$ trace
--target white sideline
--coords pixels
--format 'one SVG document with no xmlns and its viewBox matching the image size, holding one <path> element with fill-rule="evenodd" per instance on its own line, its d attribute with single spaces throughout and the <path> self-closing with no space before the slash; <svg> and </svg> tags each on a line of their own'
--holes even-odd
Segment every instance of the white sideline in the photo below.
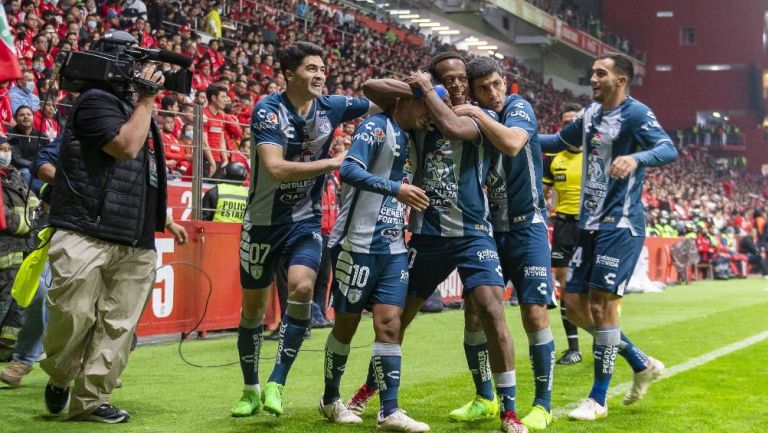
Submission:
<svg viewBox="0 0 768 433">
<path fill-rule="evenodd" d="M 739 341 L 720 348 L 695 358 L 690 359 L 682 363 L 665 369 L 665 374 L 659 380 L 663 380 L 695 368 L 721 357 L 768 339 L 768 330 Z M 607 394 L 608 399 L 618 395 L 623 395 L 631 386 L 633 382 L 629 381 L 610 388 Z M 556 409 L 553 413 L 553 419 L 566 417 L 569 412 L 577 407 L 580 401 Z"/>
</svg>

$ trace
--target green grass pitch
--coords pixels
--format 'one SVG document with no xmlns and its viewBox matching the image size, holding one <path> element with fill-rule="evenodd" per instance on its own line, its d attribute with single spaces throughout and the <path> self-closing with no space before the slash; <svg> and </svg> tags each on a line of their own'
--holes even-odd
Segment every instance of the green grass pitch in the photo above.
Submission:
<svg viewBox="0 0 768 433">
<path fill-rule="evenodd" d="M 89 431 L 150 432 L 374 432 L 376 408 L 370 406 L 362 426 L 336 426 L 328 423 L 317 413 L 317 403 L 323 387 L 323 347 L 328 330 L 315 330 L 302 348 L 315 350 L 300 354 L 289 377 L 285 392 L 286 414 L 279 418 L 261 413 L 249 418 L 235 419 L 229 416 L 229 407 L 239 398 L 241 387 L 240 367 L 197 368 L 186 365 L 176 353 L 176 343 L 138 347 L 123 376 L 124 387 L 115 391 L 111 401 L 134 415 L 129 423 L 112 426 L 66 422 L 45 415 L 42 391 L 47 378 L 37 366 L 18 389 L 0 388 L 0 432 Z M 609 418 L 595 423 L 574 422 L 558 417 L 548 430 L 553 433 L 568 432 L 740 432 L 768 433 L 768 338 L 654 383 L 646 399 L 630 407 L 622 406 L 620 395 L 609 400 Z M 748 279 L 670 287 L 663 293 L 626 296 L 623 306 L 622 328 L 641 349 L 672 367 L 768 330 L 768 280 Z M 422 315 L 412 324 L 403 347 L 403 367 L 400 403 L 414 418 L 430 423 L 433 432 L 489 432 L 498 429 L 497 421 L 463 425 L 447 422 L 447 412 L 472 398 L 473 389 L 462 351 L 462 312 L 448 311 L 440 314 Z M 552 405 L 556 410 L 579 400 L 588 394 L 592 376 L 591 340 L 582 332 L 581 344 L 586 360 L 577 366 L 556 366 Z M 533 386 L 526 342 L 517 308 L 507 307 L 505 312 L 517 346 L 518 411 L 524 416 L 532 399 Z M 372 341 L 371 319 L 364 319 L 352 345 L 367 346 L 353 350 L 341 385 L 344 400 L 364 380 Z M 186 342 L 183 349 L 190 360 L 204 365 L 237 361 L 235 337 Z M 558 353 L 566 346 L 557 309 L 550 315 Z M 631 369 L 619 358 L 612 386 L 631 381 Z M 261 356 L 275 356 L 276 342 L 265 342 Z M 265 382 L 273 363 L 265 359 L 261 364 L 260 378 Z"/>
</svg>

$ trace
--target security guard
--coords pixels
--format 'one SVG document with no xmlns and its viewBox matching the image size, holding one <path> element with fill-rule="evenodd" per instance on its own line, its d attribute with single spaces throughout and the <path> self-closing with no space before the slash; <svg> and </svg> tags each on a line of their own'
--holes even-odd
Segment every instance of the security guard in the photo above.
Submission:
<svg viewBox="0 0 768 433">
<path fill-rule="evenodd" d="M 204 195 L 202 203 L 203 209 L 202 216 L 204 220 L 213 221 L 242 223 L 244 218 L 248 193 L 248 189 L 241 184 L 247 177 L 247 168 L 242 163 L 236 162 L 227 164 L 223 169 L 224 175 L 224 182 L 220 183 L 209 190 Z"/>
</svg>

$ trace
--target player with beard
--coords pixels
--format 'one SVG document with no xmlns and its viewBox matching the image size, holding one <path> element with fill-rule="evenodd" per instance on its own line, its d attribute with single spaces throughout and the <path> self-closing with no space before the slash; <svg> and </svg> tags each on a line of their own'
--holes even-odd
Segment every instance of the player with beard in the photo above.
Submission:
<svg viewBox="0 0 768 433">
<path fill-rule="evenodd" d="M 633 63 L 622 54 L 606 54 L 595 60 L 592 69 L 591 81 L 594 102 L 575 120 L 555 135 L 542 136 L 542 146 L 547 151 L 583 148 L 584 158 L 579 226 L 581 230 L 580 237 L 569 264 L 570 276 L 567 280 L 565 297 L 568 319 L 594 336 L 594 380 L 591 392 L 568 416 L 573 419 L 593 421 L 608 416 L 607 392 L 614 369 L 614 360 L 617 353 L 628 361 L 634 372 L 633 385 L 624 396 L 623 403 L 629 405 L 643 398 L 653 380 L 661 376 L 664 370 L 663 363 L 646 355 L 620 331 L 618 310 L 619 304 L 643 247 L 645 235 L 645 214 L 641 198 L 645 168 L 665 165 L 676 161 L 678 152 L 649 107 L 627 95 L 634 72 Z"/>
</svg>

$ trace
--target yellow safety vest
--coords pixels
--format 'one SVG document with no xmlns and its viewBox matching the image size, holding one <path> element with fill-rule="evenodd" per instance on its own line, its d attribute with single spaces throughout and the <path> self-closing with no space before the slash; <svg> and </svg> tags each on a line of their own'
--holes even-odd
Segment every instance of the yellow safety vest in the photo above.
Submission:
<svg viewBox="0 0 768 433">
<path fill-rule="evenodd" d="M 244 218 L 244 213 L 246 208 L 248 189 L 240 185 L 234 185 L 222 183 L 217 186 L 218 192 L 218 198 L 216 206 L 216 211 L 212 221 L 242 223 Z"/>
</svg>

